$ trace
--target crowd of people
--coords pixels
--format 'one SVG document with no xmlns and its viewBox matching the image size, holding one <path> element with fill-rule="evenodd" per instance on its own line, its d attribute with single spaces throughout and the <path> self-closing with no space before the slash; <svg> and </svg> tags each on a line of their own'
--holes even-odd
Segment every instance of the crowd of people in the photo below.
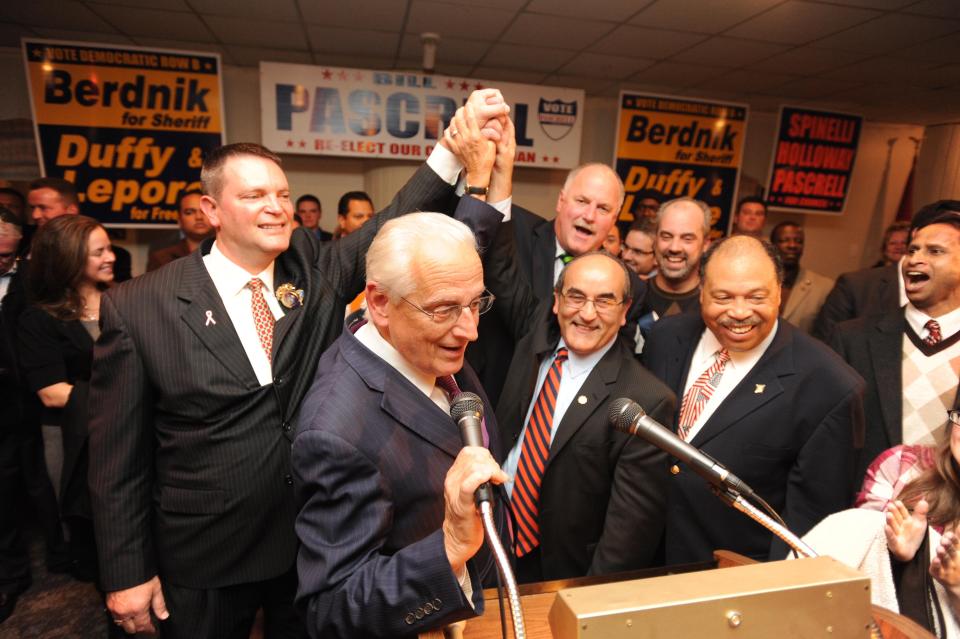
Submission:
<svg viewBox="0 0 960 639">
<path fill-rule="evenodd" d="M 0 372 L 5 409 L 0 416 L 0 504 L 32 504 L 44 538 L 47 568 L 93 582 L 103 596 L 110 636 L 159 631 L 164 638 L 247 638 L 259 614 L 266 637 L 409 637 L 483 613 L 482 589 L 497 583 L 473 497 L 480 484 L 493 484 L 495 520 L 522 583 L 709 561 L 715 549 L 728 549 L 762 561 L 786 558 L 787 548 L 763 528 L 726 506 L 694 472 L 650 443 L 610 427 L 610 402 L 627 397 L 654 419 L 726 466 L 814 546 L 872 574 L 874 600 L 909 616 L 940 636 L 955 636 L 960 608 L 960 420 L 956 400 L 960 353 L 960 201 L 935 201 L 886 231 L 879 265 L 832 280 L 803 265 L 804 231 L 800 221 L 781 222 L 765 238 L 766 204 L 754 196 L 737 203 L 731 237 L 711 239 L 711 209 L 694 198 L 638 193 L 631 223 L 619 225 L 624 185 L 610 166 L 591 162 L 569 172 L 549 220 L 512 202 L 515 135 L 508 108 L 497 89 L 482 89 L 458 109 L 429 158 L 380 213 L 365 192 L 349 191 L 339 202 L 336 234 L 321 231 L 322 202 L 313 195 L 292 196 L 279 156 L 256 143 L 229 144 L 207 154 L 201 172 L 202 189 L 181 194 L 181 242 L 150 254 L 148 273 L 116 286 L 123 260 L 103 226 L 80 212 L 72 184 L 51 178 L 35 181 L 26 197 L 0 189 Z M 7 617 L 31 581 L 20 508 L 0 511 L 0 614 Z M 485 407 L 482 446 L 464 446 L 449 411 L 461 390 L 477 393 Z"/>
</svg>

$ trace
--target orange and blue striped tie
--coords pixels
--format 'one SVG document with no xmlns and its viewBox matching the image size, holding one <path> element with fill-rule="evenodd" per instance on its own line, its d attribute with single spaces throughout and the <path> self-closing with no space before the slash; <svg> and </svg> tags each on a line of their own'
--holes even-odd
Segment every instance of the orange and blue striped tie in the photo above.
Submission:
<svg viewBox="0 0 960 639">
<path fill-rule="evenodd" d="M 567 348 L 561 348 L 557 352 L 536 401 L 525 433 L 511 497 L 511 503 L 517 524 L 516 539 L 516 553 L 519 558 L 535 549 L 539 544 L 538 508 L 541 482 L 549 454 L 553 416 L 562 374 L 563 363 L 569 358 Z"/>
</svg>

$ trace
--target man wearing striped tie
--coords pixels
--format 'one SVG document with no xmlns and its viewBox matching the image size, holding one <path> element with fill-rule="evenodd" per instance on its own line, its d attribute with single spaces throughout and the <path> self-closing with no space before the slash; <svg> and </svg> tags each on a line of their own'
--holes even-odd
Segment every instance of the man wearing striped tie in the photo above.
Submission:
<svg viewBox="0 0 960 639">
<path fill-rule="evenodd" d="M 681 398 L 676 434 L 724 464 L 781 514 L 790 529 L 802 535 L 826 515 L 850 506 L 852 496 L 854 449 L 863 436 L 862 379 L 827 347 L 778 318 L 783 268 L 772 245 L 748 236 L 734 236 L 711 246 L 701 264 L 701 315 L 682 314 L 659 321 L 645 344 L 643 358 L 648 367 Z M 671 467 L 665 537 L 666 562 L 672 564 L 709 560 L 715 549 L 729 549 L 760 560 L 785 556 L 785 547 L 763 528 L 714 496 L 705 481 L 679 462 Z"/>
<path fill-rule="evenodd" d="M 834 333 L 833 346 L 866 380 L 865 408 L 867 428 L 864 448 L 858 458 L 857 477 L 861 478 L 872 460 L 883 451 L 897 445 L 934 446 L 943 441 L 947 410 L 957 407 L 958 371 L 960 367 L 960 200 L 942 200 L 923 207 L 912 220 L 908 252 L 901 264 L 908 302 L 904 308 L 847 321 L 838 325 Z"/>
</svg>

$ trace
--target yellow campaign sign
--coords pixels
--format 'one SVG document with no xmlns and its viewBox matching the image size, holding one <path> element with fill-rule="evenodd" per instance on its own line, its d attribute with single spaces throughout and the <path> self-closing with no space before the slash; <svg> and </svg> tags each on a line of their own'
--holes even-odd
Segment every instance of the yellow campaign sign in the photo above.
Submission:
<svg viewBox="0 0 960 639">
<path fill-rule="evenodd" d="M 620 110 L 618 155 L 660 161 L 709 166 L 734 166 L 740 159 L 745 133 L 745 120 L 729 119 L 722 114 L 712 117 L 630 109 Z"/>
</svg>

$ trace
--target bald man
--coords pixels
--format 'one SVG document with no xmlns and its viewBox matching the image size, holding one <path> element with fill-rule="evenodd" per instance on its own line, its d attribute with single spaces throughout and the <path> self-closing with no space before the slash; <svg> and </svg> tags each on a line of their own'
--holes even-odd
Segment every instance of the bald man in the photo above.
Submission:
<svg viewBox="0 0 960 639">
<path fill-rule="evenodd" d="M 679 436 L 718 460 L 779 512 L 792 531 L 801 536 L 825 516 L 850 506 L 853 490 L 854 447 L 863 441 L 863 379 L 825 345 L 778 318 L 781 295 L 782 267 L 773 246 L 749 236 L 733 236 L 714 245 L 706 252 L 701 269 L 701 312 L 678 315 L 658 322 L 647 340 L 643 354 L 646 365 L 681 398 L 675 430 Z M 665 553 L 668 564 L 707 561 L 719 547 L 761 560 L 783 557 L 787 549 L 767 531 L 718 499 L 700 477 L 678 462 L 669 482 Z"/>
</svg>

